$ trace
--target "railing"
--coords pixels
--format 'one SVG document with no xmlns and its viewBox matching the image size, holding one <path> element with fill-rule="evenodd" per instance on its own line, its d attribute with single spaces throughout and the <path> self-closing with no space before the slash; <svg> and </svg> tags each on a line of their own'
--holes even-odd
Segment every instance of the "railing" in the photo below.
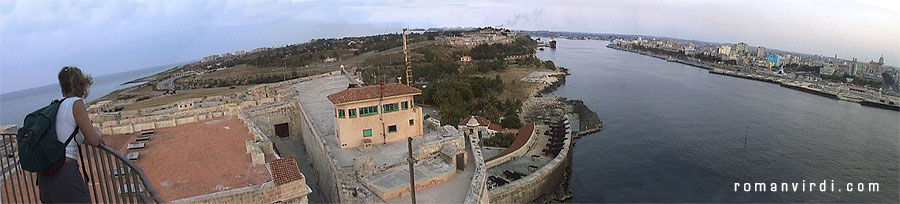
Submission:
<svg viewBox="0 0 900 204">
<path fill-rule="evenodd" d="M 104 145 L 97 147 L 82 144 L 79 153 L 79 171 L 87 182 L 90 196 L 94 203 L 163 203 L 157 192 L 152 186 L 141 168 L 117 152 Z M 24 171 L 18 164 L 18 157 L 16 149 L 16 134 L 0 134 L 0 172 L 0 203 L 37 203 L 41 201 L 36 178 L 40 177 L 35 173 Z"/>
</svg>

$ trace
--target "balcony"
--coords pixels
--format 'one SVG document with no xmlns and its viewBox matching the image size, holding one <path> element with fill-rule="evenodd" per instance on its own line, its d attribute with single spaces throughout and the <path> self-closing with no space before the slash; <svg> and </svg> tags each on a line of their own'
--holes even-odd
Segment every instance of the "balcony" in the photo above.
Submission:
<svg viewBox="0 0 900 204">
<path fill-rule="evenodd" d="M 121 154 L 104 145 L 97 147 L 86 145 L 81 145 L 79 168 L 87 183 L 91 198 L 94 203 L 164 203 L 156 191 L 150 184 L 142 169 Z M 0 174 L 0 203 L 38 203 L 40 199 L 36 178 L 36 173 L 29 172 L 22 170 L 18 164 L 18 157 L 16 149 L 16 134 L 0 134 Z"/>
</svg>

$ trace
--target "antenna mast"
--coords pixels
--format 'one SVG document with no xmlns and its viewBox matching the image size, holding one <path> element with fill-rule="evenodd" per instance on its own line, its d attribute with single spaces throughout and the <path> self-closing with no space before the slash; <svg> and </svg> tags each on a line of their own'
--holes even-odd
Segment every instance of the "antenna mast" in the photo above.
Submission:
<svg viewBox="0 0 900 204">
<path fill-rule="evenodd" d="M 405 66 L 406 74 L 406 84 L 407 86 L 411 86 L 411 76 L 412 78 L 410 66 L 409 57 L 407 46 L 407 34 L 408 28 L 404 28 L 402 32 L 403 50 Z"/>
</svg>

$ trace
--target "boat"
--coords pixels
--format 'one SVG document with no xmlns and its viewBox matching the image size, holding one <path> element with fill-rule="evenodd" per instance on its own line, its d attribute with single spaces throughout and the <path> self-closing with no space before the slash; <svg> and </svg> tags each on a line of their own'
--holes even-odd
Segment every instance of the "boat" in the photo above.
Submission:
<svg viewBox="0 0 900 204">
<path fill-rule="evenodd" d="M 866 106 L 879 108 L 897 111 L 900 111 L 900 106 L 899 106 L 896 104 L 888 104 L 881 102 L 877 102 L 868 100 L 864 100 L 858 103 L 862 104 L 860 105 Z M 890 102 L 888 103 L 893 103 L 891 102 Z"/>
<path fill-rule="evenodd" d="M 789 84 L 785 83 L 779 83 L 779 85 L 783 87 L 800 91 L 810 93 L 821 96 L 833 99 L 839 100 L 839 97 L 835 94 L 826 92 L 821 90 L 805 87 L 798 85 Z"/>
</svg>

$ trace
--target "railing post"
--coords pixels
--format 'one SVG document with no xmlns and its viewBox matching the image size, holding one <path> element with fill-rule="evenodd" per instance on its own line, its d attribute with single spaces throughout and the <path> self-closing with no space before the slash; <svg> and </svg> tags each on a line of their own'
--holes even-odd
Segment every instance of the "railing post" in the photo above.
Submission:
<svg viewBox="0 0 900 204">
<path fill-rule="evenodd" d="M 134 182 L 132 178 L 130 176 L 131 172 L 130 171 L 130 166 L 126 165 L 123 164 L 124 167 L 122 168 L 124 172 L 123 176 L 123 180 L 125 184 L 123 187 L 125 190 L 122 192 L 126 194 L 125 195 L 129 203 L 130 202 L 135 201 L 136 204 L 137 198 L 136 200 L 135 195 L 133 187 Z"/>
<path fill-rule="evenodd" d="M 96 203 L 164 203 L 158 196 L 141 169 L 122 155 L 104 145 L 97 147 L 82 144 L 79 154 L 80 173 L 84 176 L 85 182 L 89 181 L 91 185 L 88 190 L 91 190 L 92 201 Z M 37 182 L 39 175 L 35 173 L 24 171 L 20 166 L 16 152 L 13 134 L 0 134 L 0 150 L 6 153 L 0 160 L 0 185 L 3 189 L 0 193 L 0 203 L 35 203 L 40 202 L 40 194 Z"/>
<path fill-rule="evenodd" d="M 124 203 L 124 199 L 120 193 L 118 192 L 120 188 L 119 187 L 119 181 L 116 175 L 117 173 L 118 175 L 118 170 L 116 166 L 116 160 L 109 159 L 110 155 L 107 151 L 106 153 L 107 160 L 108 162 L 109 168 L 112 172 L 114 172 L 109 175 L 111 179 L 111 186 L 113 189 L 111 193 L 115 196 L 115 201 L 113 202 Z"/>
<path fill-rule="evenodd" d="M 112 200 L 112 196 L 109 190 L 109 179 L 107 176 L 107 169 L 104 164 L 106 160 L 103 156 L 104 152 L 99 148 L 91 147 L 94 154 L 94 158 L 97 164 L 97 174 L 100 179 L 101 183 L 100 188 L 103 189 L 101 194 L 103 197 L 103 201 L 97 203 L 108 203 Z"/>
<path fill-rule="evenodd" d="M 7 183 L 9 180 L 9 176 L 11 176 L 11 171 L 10 167 L 11 165 L 9 161 L 9 155 L 11 154 L 7 147 L 8 147 L 11 140 L 9 138 L 10 135 L 0 135 L 3 140 L 3 145 L 2 149 L 4 150 L 5 154 L 0 160 L 0 171 L 1 169 L 0 176 L 3 178 L 2 187 L 5 193 L 5 196 L 0 196 L 0 202 L 11 203 L 9 202 L 13 202 L 9 199 L 11 194 L 8 186 L 11 186 Z"/>
</svg>

